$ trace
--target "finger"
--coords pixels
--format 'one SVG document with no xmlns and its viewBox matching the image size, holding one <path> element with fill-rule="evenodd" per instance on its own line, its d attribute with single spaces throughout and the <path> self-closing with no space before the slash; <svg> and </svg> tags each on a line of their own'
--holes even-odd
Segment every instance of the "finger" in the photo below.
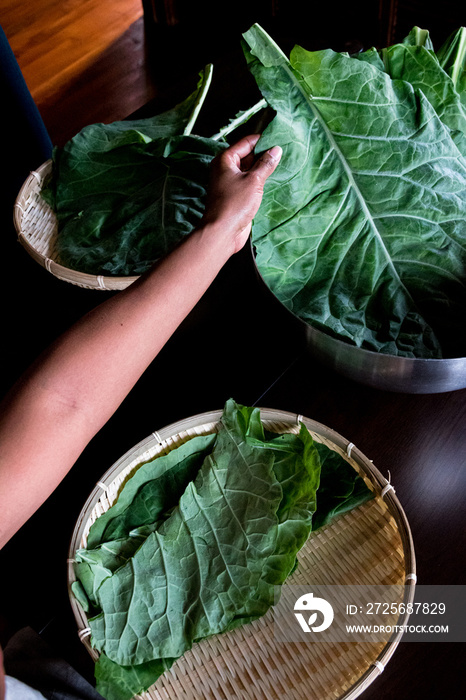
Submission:
<svg viewBox="0 0 466 700">
<path fill-rule="evenodd" d="M 231 146 L 224 151 L 224 156 L 233 159 L 233 160 L 239 168 L 241 160 L 251 154 L 260 137 L 260 134 L 255 134 L 251 135 L 247 135 Z"/>
<path fill-rule="evenodd" d="M 241 170 L 244 172 L 250 170 L 250 169 L 253 165 L 255 161 L 255 157 L 253 152 L 252 152 L 248 154 L 248 155 L 241 159 L 240 166 Z"/>
<path fill-rule="evenodd" d="M 273 173 L 281 159 L 282 153 L 282 148 L 279 146 L 275 146 L 264 152 L 258 159 L 252 167 L 250 172 L 253 172 L 260 176 L 264 181 Z"/>
</svg>

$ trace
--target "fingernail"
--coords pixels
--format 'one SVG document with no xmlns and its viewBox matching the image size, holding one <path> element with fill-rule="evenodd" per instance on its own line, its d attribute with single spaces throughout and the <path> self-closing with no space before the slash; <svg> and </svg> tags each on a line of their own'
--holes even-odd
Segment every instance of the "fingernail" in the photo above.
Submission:
<svg viewBox="0 0 466 700">
<path fill-rule="evenodd" d="M 277 145 L 268 150 L 269 155 L 273 158 L 277 160 L 281 158 L 282 152 L 282 148 Z"/>
</svg>

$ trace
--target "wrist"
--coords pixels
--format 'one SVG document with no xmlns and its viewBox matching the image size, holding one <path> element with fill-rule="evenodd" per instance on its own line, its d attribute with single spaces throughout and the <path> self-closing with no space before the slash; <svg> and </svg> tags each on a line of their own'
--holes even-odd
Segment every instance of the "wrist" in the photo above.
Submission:
<svg viewBox="0 0 466 700">
<path fill-rule="evenodd" d="M 196 230 L 192 235 L 196 237 L 200 246 L 205 248 L 204 255 L 216 259 L 222 266 L 237 250 L 237 244 L 236 237 L 225 231 L 225 226 L 218 222 L 206 222 L 204 221 Z"/>
</svg>

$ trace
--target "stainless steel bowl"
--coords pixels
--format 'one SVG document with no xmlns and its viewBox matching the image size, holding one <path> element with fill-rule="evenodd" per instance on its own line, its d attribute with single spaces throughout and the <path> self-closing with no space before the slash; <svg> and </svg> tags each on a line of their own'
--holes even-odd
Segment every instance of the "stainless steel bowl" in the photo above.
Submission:
<svg viewBox="0 0 466 700">
<path fill-rule="evenodd" d="M 251 241 L 251 251 L 256 273 L 266 293 L 283 309 L 300 324 L 305 335 L 306 345 L 312 355 L 322 363 L 344 376 L 355 381 L 379 389 L 395 392 L 415 394 L 429 394 L 447 392 L 466 388 L 466 358 L 440 359 L 425 359 L 407 358 L 379 353 L 359 348 L 337 339 L 313 327 L 294 314 L 281 303 L 266 284 L 255 262 L 254 250 Z"/>
<path fill-rule="evenodd" d="M 426 394 L 446 392 L 466 388 L 466 358 L 440 359 L 427 359 L 407 358 L 379 353 L 356 347 L 334 338 L 306 324 L 306 338 L 310 350 L 317 359 L 341 374 L 356 381 L 379 389 L 414 394 Z"/>
</svg>

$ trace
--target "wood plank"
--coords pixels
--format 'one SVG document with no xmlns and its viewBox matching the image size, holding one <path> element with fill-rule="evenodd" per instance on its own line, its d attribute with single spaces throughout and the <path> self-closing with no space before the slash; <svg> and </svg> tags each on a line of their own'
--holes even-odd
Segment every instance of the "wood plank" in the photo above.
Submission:
<svg viewBox="0 0 466 700">
<path fill-rule="evenodd" d="M 111 45 L 86 68 L 42 100 L 39 105 L 42 116 L 55 145 L 62 145 L 83 127 L 89 124 L 100 122 L 108 123 L 123 119 L 155 97 L 157 93 L 155 84 L 146 68 L 144 23 L 141 19 L 136 22 L 115 42 Z"/>
<path fill-rule="evenodd" d="M 23 1 L 3 0 L 2 15 L 2 25 L 33 97 L 39 107 L 77 76 L 90 67 L 97 58 L 125 33 L 132 24 L 142 17 L 143 12 L 141 0 L 114 0 L 110 3 L 103 3 L 98 0 L 40 0 L 32 5 Z"/>
</svg>

